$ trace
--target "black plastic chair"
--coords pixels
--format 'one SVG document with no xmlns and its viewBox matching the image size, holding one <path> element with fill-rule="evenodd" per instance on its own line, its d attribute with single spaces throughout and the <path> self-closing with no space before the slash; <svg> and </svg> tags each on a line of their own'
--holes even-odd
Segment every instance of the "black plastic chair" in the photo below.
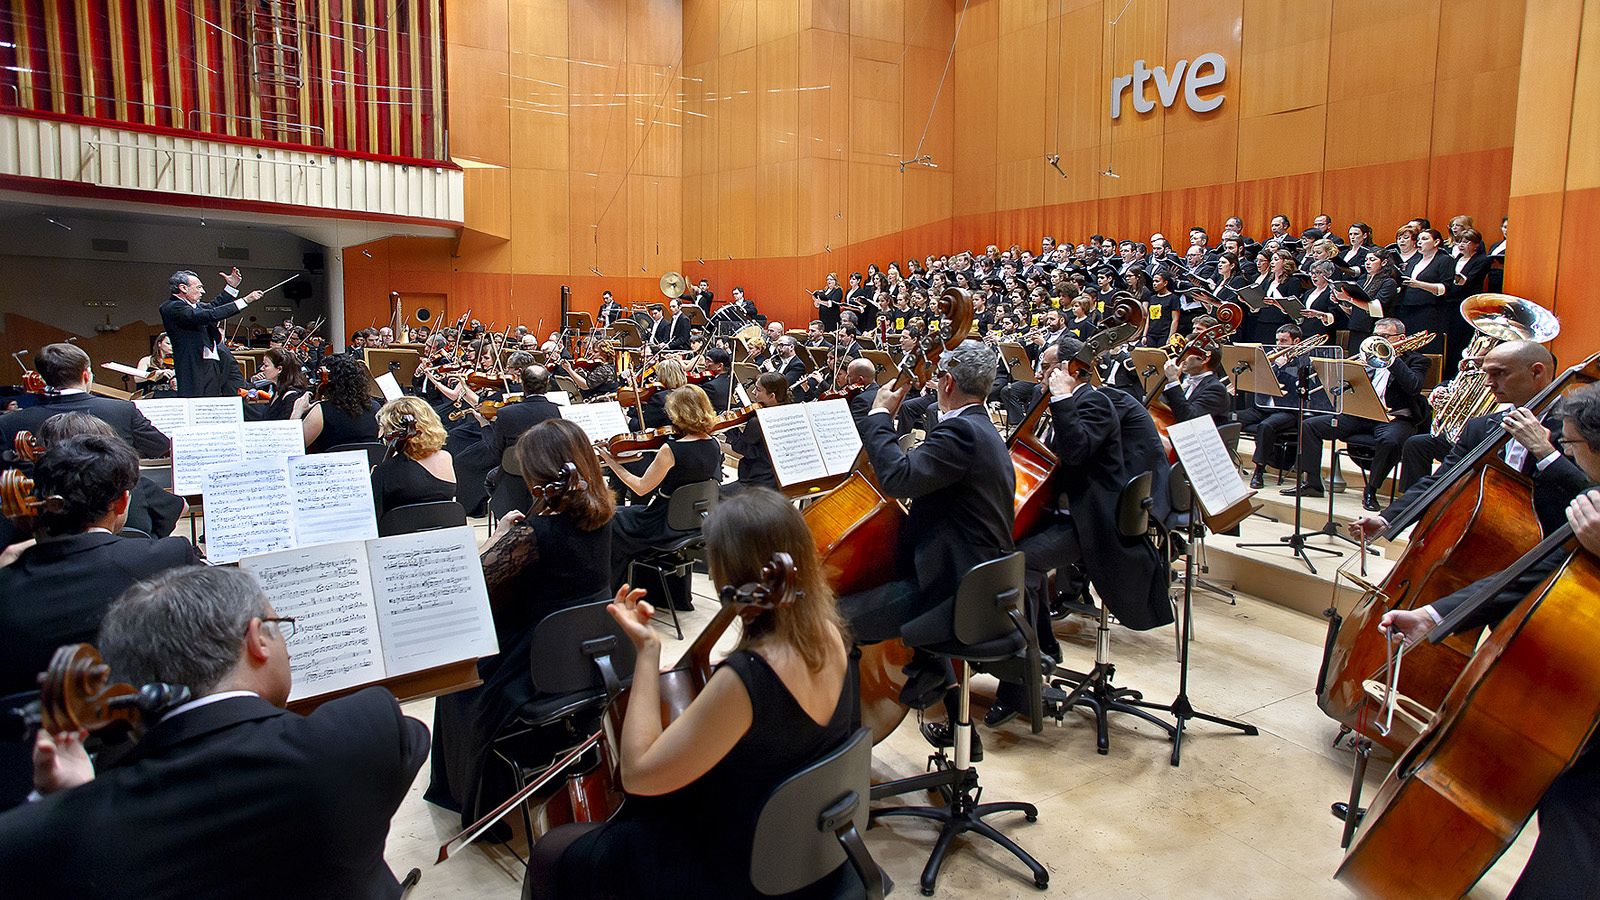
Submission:
<svg viewBox="0 0 1600 900">
<path fill-rule="evenodd" d="M 835 898 L 882 899 L 892 885 L 867 850 L 861 834 L 867 829 L 871 768 L 870 730 L 859 729 L 837 749 L 779 785 L 763 805 L 756 823 L 750 868 L 752 884 L 765 896 L 778 896 L 811 887 L 848 861 L 850 874 L 840 880 Z"/>
<path fill-rule="evenodd" d="M 957 718 L 951 729 L 954 740 L 953 758 L 941 747 L 930 757 L 931 772 L 874 786 L 871 793 L 873 801 L 910 792 L 939 791 L 947 801 L 947 806 L 899 806 L 874 808 L 871 817 L 906 816 L 930 819 L 942 823 L 940 833 L 920 878 L 921 893 L 932 895 L 942 865 L 954 839 L 965 832 L 987 838 L 1018 857 L 1030 870 L 1036 887 L 1046 889 L 1050 873 L 1007 836 L 983 819 L 1000 812 L 1022 812 L 1030 823 L 1038 818 L 1037 808 L 1028 802 L 977 802 L 982 793 L 971 757 L 972 726 L 970 708 L 972 671 L 976 664 L 1005 662 L 1028 650 L 1030 632 L 1023 609 L 1026 569 L 1022 552 L 1015 553 L 974 566 L 962 577 L 953 600 L 913 619 L 901 628 L 905 641 L 918 650 L 966 663 L 960 667 Z M 1037 659 L 1036 641 L 1032 658 Z"/>
<path fill-rule="evenodd" d="M 581 604 L 548 615 L 534 626 L 529 652 L 530 675 L 538 696 L 517 710 L 508 726 L 490 742 L 493 754 L 510 768 L 516 790 L 520 790 L 553 760 L 543 758 L 534 766 L 519 758 L 513 744 L 523 735 L 561 725 L 567 726 L 570 739 L 583 740 L 610 700 L 632 681 L 636 652 L 634 646 L 607 610 L 606 592 L 601 592 Z M 531 854 L 533 830 L 527 803 L 521 809 Z"/>
<path fill-rule="evenodd" d="M 649 548 L 629 561 L 626 582 L 635 587 L 641 586 L 634 574 L 635 567 L 652 571 L 659 593 L 645 588 L 657 609 L 665 608 L 671 611 L 672 624 L 678 639 L 684 638 L 670 578 L 687 582 L 694 565 L 703 556 L 705 544 L 701 528 L 719 501 L 720 485 L 715 479 L 679 486 L 667 500 L 667 525 L 682 535 L 667 543 Z M 688 599 L 690 592 L 686 583 L 683 598 Z"/>
<path fill-rule="evenodd" d="M 374 441 L 344 444 L 329 448 L 326 452 L 335 452 L 360 450 L 367 453 L 370 466 L 375 467 L 383 461 L 387 454 L 387 449 L 383 443 Z"/>
<path fill-rule="evenodd" d="M 468 521 L 464 507 L 456 500 L 446 500 L 403 505 L 387 510 L 378 522 L 378 532 L 383 537 L 420 532 L 464 525 Z"/>
<path fill-rule="evenodd" d="M 1110 657 L 1110 612 L 1103 601 L 1099 606 L 1095 664 L 1089 672 L 1081 673 L 1059 666 L 1050 678 L 1052 688 L 1047 699 L 1059 719 L 1075 706 L 1086 706 L 1096 715 L 1097 750 L 1102 756 L 1109 753 L 1108 713 L 1115 711 L 1137 716 L 1161 728 L 1171 737 L 1176 734 L 1173 726 L 1129 702 L 1143 699 L 1142 691 L 1114 686 L 1115 666 Z M 1149 512 L 1153 504 L 1150 495 L 1152 475 L 1146 471 L 1131 479 L 1119 494 L 1116 519 L 1119 534 L 1125 538 L 1149 540 L 1153 527 L 1159 529 Z"/>
</svg>

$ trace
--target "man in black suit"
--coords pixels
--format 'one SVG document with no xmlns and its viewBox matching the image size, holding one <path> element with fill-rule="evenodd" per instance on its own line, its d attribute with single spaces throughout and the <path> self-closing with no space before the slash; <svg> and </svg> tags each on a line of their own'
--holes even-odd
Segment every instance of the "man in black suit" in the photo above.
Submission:
<svg viewBox="0 0 1600 900">
<path fill-rule="evenodd" d="M 1560 404 L 1561 434 L 1558 444 L 1549 443 L 1545 425 L 1523 407 L 1507 415 L 1506 430 L 1539 461 L 1534 479 L 1535 504 L 1548 531 L 1563 519 L 1572 526 L 1581 548 L 1576 553 L 1600 555 L 1600 492 L 1587 489 L 1600 478 L 1600 386 L 1588 385 L 1567 395 Z M 1551 783 L 1538 804 L 1539 838 L 1510 896 L 1514 898 L 1578 896 L 1600 880 L 1600 758 L 1592 739 L 1569 767 Z M 1573 554 L 1563 546 L 1546 556 L 1456 624 L 1452 634 L 1498 624 Z M 1379 621 L 1380 629 L 1397 631 L 1409 645 L 1421 640 L 1477 593 L 1478 582 L 1417 610 L 1392 610 Z M 1560 518 L 1547 522 L 1548 502 L 1541 502 L 1540 493 L 1571 498 Z M 1549 683 L 1583 676 L 1565 669 L 1559 653 L 1551 656 Z M 1516 766 L 1517 760 L 1496 760 L 1504 766 Z"/>
<path fill-rule="evenodd" d="M 91 360 L 85 351 L 70 343 L 58 343 L 43 347 L 36 360 L 36 368 L 52 392 L 39 405 L 0 416 L 0 439 L 9 450 L 18 431 L 37 432 L 41 424 L 50 417 L 66 412 L 83 412 L 105 421 L 144 458 L 162 458 L 170 455 L 170 439 L 152 424 L 133 402 L 94 395 L 87 390 L 93 379 Z"/>
<path fill-rule="evenodd" d="M 617 319 L 625 316 L 626 312 L 625 308 L 615 300 L 611 291 L 607 290 L 603 292 L 601 304 L 597 312 L 596 319 L 598 325 L 605 327 Z"/>
<path fill-rule="evenodd" d="M 1131 479 L 1156 462 L 1148 445 L 1124 446 L 1123 412 L 1111 395 L 1122 393 L 1113 388 L 1097 389 L 1087 380 L 1080 381 L 1055 360 L 1076 358 L 1083 348 L 1082 341 L 1067 335 L 1042 354 L 1053 428 L 1050 446 L 1058 460 L 1054 485 L 1060 492 L 1057 515 L 1018 545 L 1027 559 L 1029 611 L 1039 637 L 1041 652 L 1059 659 L 1061 652 L 1050 625 L 1049 600 L 1044 594 L 1048 573 L 1081 561 L 1092 586 L 1123 625 L 1138 631 L 1169 625 L 1173 620 L 1167 594 L 1167 570 L 1149 541 L 1121 539 L 1115 527 L 1120 492 Z M 985 721 L 992 728 L 1005 723 L 1029 705 L 1022 685 L 1003 681 Z M 1158 451 L 1160 466 L 1165 467 L 1165 451 Z"/>
<path fill-rule="evenodd" d="M 36 675 L 45 670 L 55 649 L 64 644 L 92 641 L 108 606 L 132 583 L 171 568 L 201 563 L 193 546 L 184 538 L 118 537 L 129 509 L 130 491 L 138 480 L 138 459 L 119 438 L 87 434 L 55 442 L 34 467 L 37 497 L 60 497 L 59 509 L 42 511 L 33 524 L 37 543 L 25 549 L 13 564 L 0 567 L 0 696 L 37 689 Z M 0 810 L 20 802 L 28 794 L 27 748 L 0 741 Z"/>
<path fill-rule="evenodd" d="M 672 350 L 691 350 L 691 342 L 692 324 L 687 315 L 682 312 L 682 301 L 678 299 L 670 301 L 671 312 L 668 348 Z"/>
<path fill-rule="evenodd" d="M 220 323 L 263 295 L 258 291 L 240 297 L 238 290 L 242 277 L 238 268 L 223 276 L 227 282 L 224 291 L 209 301 L 204 300 L 204 286 L 194 271 L 175 272 L 169 281 L 170 297 L 159 307 L 164 329 L 172 341 L 178 394 L 183 397 L 224 396 L 231 392 L 235 381 L 242 382 L 242 376 L 224 340 Z"/>
<path fill-rule="evenodd" d="M 848 399 L 848 404 L 859 429 L 872 408 L 880 388 L 874 363 L 868 359 L 857 357 L 848 363 L 845 372 L 845 387 L 861 389 Z"/>
<path fill-rule="evenodd" d="M 1209 414 L 1217 425 L 1225 424 L 1231 416 L 1233 402 L 1222 376 L 1220 350 L 1213 349 L 1208 353 L 1185 353 L 1179 361 L 1168 360 L 1165 365 L 1166 386 L 1161 395 L 1177 421 L 1187 421 Z"/>
<path fill-rule="evenodd" d="M 1349 415 L 1319 415 L 1306 419 L 1302 430 L 1298 464 L 1300 475 L 1299 485 L 1280 491 L 1287 496 L 1323 497 L 1321 466 L 1323 440 L 1329 437 L 1344 439 L 1358 435 L 1371 435 L 1374 440 L 1373 459 L 1363 495 L 1363 508 L 1376 512 L 1380 507 L 1376 498 L 1377 488 L 1390 473 L 1405 441 L 1426 424 L 1427 403 L 1420 393 L 1421 382 L 1429 367 L 1428 359 L 1421 352 L 1410 352 L 1391 360 L 1382 368 L 1368 367 L 1368 374 L 1392 421 L 1381 423 Z M 1375 335 L 1393 342 L 1405 337 L 1405 324 L 1397 318 L 1384 318 L 1375 323 Z"/>
<path fill-rule="evenodd" d="M 428 728 L 403 714 L 390 691 L 374 687 L 326 703 L 305 717 L 283 709 L 292 686 L 287 641 L 295 622 L 277 615 L 252 574 L 243 570 L 201 567 L 165 574 L 132 588 L 107 614 L 97 645 L 117 678 L 138 685 L 161 683 L 187 686 L 193 698 L 166 711 L 122 759 L 96 773 L 73 736 L 41 734 L 35 747 L 36 785 L 46 798 L 0 816 L 0 895 L 129 898 L 171 895 L 202 897 L 398 898 L 402 888 L 382 857 L 389 824 L 429 749 Z"/>
<path fill-rule="evenodd" d="M 746 322 L 754 322 L 759 314 L 756 304 L 746 296 L 744 289 L 737 285 L 732 291 L 733 307 L 737 310 L 740 320 Z"/>
<path fill-rule="evenodd" d="M 773 370 L 783 375 L 792 388 L 807 372 L 806 362 L 798 355 L 798 341 L 792 336 L 786 334 L 776 340 L 776 357 Z"/>
<path fill-rule="evenodd" d="M 913 501 L 892 566 L 896 577 L 881 587 L 840 598 L 839 606 L 857 640 L 869 642 L 904 636 L 911 644 L 926 643 L 950 632 L 955 589 L 962 576 L 975 565 L 1012 552 L 1014 475 L 1011 459 L 983 405 L 996 367 L 994 351 L 971 340 L 941 355 L 934 379 L 938 397 L 938 421 L 930 427 L 923 442 L 908 452 L 901 450 L 893 419 L 910 386 L 880 391 L 861 428 L 864 446 L 887 496 Z M 901 700 L 923 709 L 946 695 L 954 680 L 948 662 L 919 653 L 907 668 L 908 681 Z M 937 745 L 951 740 L 948 725 L 924 725 L 924 734 Z"/>
<path fill-rule="evenodd" d="M 660 347 L 668 346 L 672 338 L 672 320 L 667 318 L 664 314 L 665 307 L 659 303 L 650 303 L 647 308 L 650 323 L 644 337 L 648 344 Z"/>
<path fill-rule="evenodd" d="M 481 421 L 481 438 L 496 466 L 487 475 L 492 487 L 490 497 L 491 515 L 497 518 L 513 510 L 527 511 L 533 501 L 522 475 L 509 473 L 502 468 L 506 451 L 513 447 L 521 435 L 543 421 L 560 417 L 560 407 L 545 396 L 551 385 L 551 374 L 544 365 L 527 365 L 521 372 L 523 401 L 504 406 L 492 421 Z"/>
<path fill-rule="evenodd" d="M 1529 341 L 1514 341 L 1494 347 L 1484 358 L 1482 366 L 1489 388 L 1497 402 L 1521 409 L 1552 382 L 1556 360 L 1545 346 Z M 1504 410 L 1468 419 L 1437 472 L 1418 478 L 1380 514 L 1356 520 L 1349 525 L 1353 536 L 1377 537 L 1433 487 L 1437 480 L 1492 435 L 1507 435 L 1517 420 Z M 1496 453 L 1508 466 L 1530 477 L 1536 486 L 1534 496 L 1536 512 L 1547 533 L 1561 526 L 1567 506 L 1576 492 L 1542 491 L 1537 489 L 1553 462 L 1554 442 L 1562 426 L 1562 414 L 1557 404 L 1544 417 L 1545 436 L 1532 448 L 1511 436 Z M 1423 436 L 1418 435 L 1406 443 L 1408 448 Z M 1559 470 L 1547 474 L 1551 478 L 1562 474 Z"/>
<path fill-rule="evenodd" d="M 698 289 L 693 295 L 693 302 L 700 307 L 707 318 L 711 317 L 714 294 L 710 289 L 708 281 L 703 278 L 698 281 Z"/>
<path fill-rule="evenodd" d="M 705 355 L 706 369 L 712 375 L 699 386 L 704 390 L 714 409 L 719 413 L 725 412 L 732 406 L 732 377 L 731 372 L 732 358 L 729 351 L 719 348 L 707 350 Z"/>
</svg>

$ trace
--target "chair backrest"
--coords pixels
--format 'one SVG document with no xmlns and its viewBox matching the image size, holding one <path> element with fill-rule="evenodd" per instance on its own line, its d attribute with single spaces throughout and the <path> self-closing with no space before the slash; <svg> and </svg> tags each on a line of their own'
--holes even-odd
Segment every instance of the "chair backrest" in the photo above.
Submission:
<svg viewBox="0 0 1600 900">
<path fill-rule="evenodd" d="M 141 477 L 148 479 L 162 490 L 170 492 L 174 489 L 173 470 L 171 464 L 157 465 L 147 465 L 141 464 L 140 471 Z"/>
<path fill-rule="evenodd" d="M 1191 511 L 1193 504 L 1193 493 L 1192 486 L 1182 462 L 1172 465 L 1169 481 L 1169 501 L 1172 511 L 1179 513 L 1185 513 Z"/>
<path fill-rule="evenodd" d="M 513 445 L 502 452 L 499 462 L 499 468 L 503 474 L 521 478 L 523 474 L 521 468 L 520 460 Z"/>
<path fill-rule="evenodd" d="M 331 448 L 325 452 L 334 452 L 358 450 L 365 451 L 368 455 L 369 465 L 374 467 L 383 462 L 388 450 L 382 442 L 360 442 L 339 445 Z"/>
<path fill-rule="evenodd" d="M 861 840 L 868 824 L 871 766 L 870 731 L 860 728 L 838 748 L 780 784 L 764 803 L 756 822 L 750 866 L 751 882 L 759 892 L 769 896 L 793 893 L 816 883 L 848 859 L 865 886 L 869 899 L 884 896 L 882 875 Z"/>
<path fill-rule="evenodd" d="M 1026 566 L 1022 552 L 1014 553 L 978 564 L 962 576 L 957 588 L 953 614 L 953 633 L 958 642 L 970 645 L 984 643 L 1016 632 L 1016 626 L 1006 612 L 1005 605 L 1013 600 L 1020 604 L 1025 587 Z"/>
<path fill-rule="evenodd" d="M 463 505 L 454 500 L 447 500 L 403 505 L 386 511 L 378 523 L 379 534 L 384 537 L 452 527 L 467 524 L 467 516 Z"/>
<path fill-rule="evenodd" d="M 134 538 L 153 539 L 152 535 L 140 529 L 128 527 L 125 527 L 116 533 L 118 537 L 129 538 Z"/>
<path fill-rule="evenodd" d="M 1149 529 L 1149 511 L 1153 503 L 1151 496 L 1152 474 L 1148 471 L 1138 474 L 1128 482 L 1120 493 L 1118 500 L 1116 520 L 1119 534 L 1125 538 L 1133 538 L 1145 535 Z"/>
<path fill-rule="evenodd" d="M 609 656 L 610 666 L 621 684 L 629 683 L 633 672 L 636 652 L 633 644 L 607 610 L 608 601 L 601 600 L 559 610 L 545 617 L 535 625 L 530 646 L 530 678 L 539 691 L 546 694 L 564 694 L 607 689 L 605 671 L 593 662 L 601 655 Z"/>
<path fill-rule="evenodd" d="M 1243 427 L 1242 423 L 1236 422 L 1229 422 L 1218 427 L 1219 436 L 1231 456 L 1236 456 L 1239 442 Z"/>
<path fill-rule="evenodd" d="M 678 531 L 698 531 L 718 503 L 720 484 L 715 480 L 709 480 L 683 485 L 675 489 L 668 501 L 667 522 L 670 527 Z"/>
</svg>

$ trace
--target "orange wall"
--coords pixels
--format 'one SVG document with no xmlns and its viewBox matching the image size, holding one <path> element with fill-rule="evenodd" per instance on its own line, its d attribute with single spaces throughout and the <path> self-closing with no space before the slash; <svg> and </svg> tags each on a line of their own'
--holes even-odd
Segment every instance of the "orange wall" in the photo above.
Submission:
<svg viewBox="0 0 1600 900">
<path fill-rule="evenodd" d="M 554 322 L 558 284 L 572 284 L 577 308 L 593 309 L 603 285 L 639 300 L 656 299 L 655 279 L 668 269 L 710 279 L 721 298 L 740 282 L 768 314 L 793 322 L 811 315 L 802 290 L 820 286 L 825 273 L 994 241 L 1036 246 L 1041 234 L 1080 239 L 1095 231 L 1144 237 L 1159 229 L 1180 245 L 1191 223 L 1218 231 L 1227 215 L 1240 214 L 1257 237 L 1279 211 L 1303 229 L 1317 212 L 1370 223 L 1382 238 L 1410 216 L 1471 214 L 1492 239 L 1512 193 L 1512 141 L 1523 133 L 1517 109 L 1526 17 L 1537 22 L 1546 7 L 1517 0 L 1283 2 L 1279 0 L 1139 0 L 1110 28 L 1124 0 L 1056 4 L 1019 0 L 970 0 L 948 77 L 933 104 L 962 5 L 948 0 L 497 0 L 449 5 L 451 153 L 467 167 L 467 230 L 459 244 L 392 240 L 346 257 L 352 324 L 390 291 L 414 283 L 450 293 L 451 310 L 474 305 L 486 321 Z M 1229 65 L 1221 109 L 1198 115 L 1182 105 L 1108 119 L 1109 78 L 1130 70 L 1134 57 L 1164 67 L 1206 51 L 1222 52 Z M 898 168 L 915 150 L 922 143 L 939 168 Z M 653 91 L 671 76 L 679 86 L 665 102 Z M 1059 153 L 1065 178 L 1046 165 L 1046 153 Z"/>
<path fill-rule="evenodd" d="M 1594 249 L 1600 241 L 1600 73 L 1600 0 L 1541 0 L 1536 16 L 1530 6 L 1524 38 L 1523 59 L 1510 192 L 1511 248 L 1507 262 L 1506 291 L 1551 307 L 1562 321 L 1562 330 L 1553 348 L 1563 363 L 1574 363 L 1600 347 L 1600 287 L 1594 272 Z"/>
</svg>

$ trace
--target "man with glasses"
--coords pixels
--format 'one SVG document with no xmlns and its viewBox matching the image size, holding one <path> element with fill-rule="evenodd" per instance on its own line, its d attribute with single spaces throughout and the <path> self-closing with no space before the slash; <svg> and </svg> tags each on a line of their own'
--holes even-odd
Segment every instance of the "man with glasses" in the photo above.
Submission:
<svg viewBox="0 0 1600 900">
<path fill-rule="evenodd" d="M 169 280 L 169 298 L 159 307 L 164 330 L 171 337 L 178 394 L 183 397 L 224 396 L 243 385 L 243 376 L 226 345 L 220 323 L 244 309 L 248 304 L 263 297 L 260 290 L 240 297 L 238 288 L 243 278 L 237 267 L 223 276 L 226 282 L 224 291 L 207 302 L 204 298 L 204 286 L 196 273 L 187 270 L 174 273 Z"/>
<path fill-rule="evenodd" d="M 0 896 L 135 897 L 171 892 L 200 897 L 394 898 L 402 889 L 382 857 L 390 820 L 428 753 L 428 729 L 404 714 L 390 691 L 375 686 L 328 702 L 306 717 L 284 710 L 292 686 L 288 640 L 295 622 L 277 615 L 252 574 L 238 569 L 201 567 L 171 572 L 133 586 L 107 613 L 97 644 L 117 679 L 139 685 L 162 683 L 188 687 L 190 699 L 165 712 L 115 764 L 91 764 L 75 734 L 40 734 L 35 747 L 35 783 L 44 799 L 0 815 Z"/>
</svg>

